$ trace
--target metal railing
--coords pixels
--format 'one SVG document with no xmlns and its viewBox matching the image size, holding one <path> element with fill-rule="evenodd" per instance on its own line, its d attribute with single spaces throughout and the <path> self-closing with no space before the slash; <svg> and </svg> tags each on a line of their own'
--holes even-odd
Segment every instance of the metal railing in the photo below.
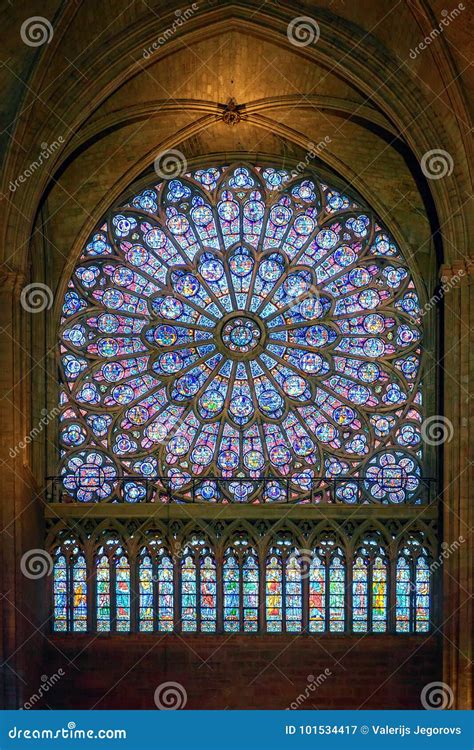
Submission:
<svg viewBox="0 0 474 750">
<path fill-rule="evenodd" d="M 120 476 L 112 480 L 106 479 L 97 466 L 97 475 L 91 473 L 75 487 L 65 487 L 63 476 L 46 477 L 46 502 L 67 503 L 79 502 L 88 503 L 213 503 L 260 504 L 265 503 L 328 504 L 351 505 L 363 504 L 386 505 L 405 504 L 424 505 L 432 503 L 436 498 L 436 482 L 434 478 L 418 477 L 417 491 L 408 493 L 404 488 L 404 479 L 391 477 L 384 486 L 379 480 L 362 477 L 328 477 L 300 478 L 297 483 L 296 478 L 254 477 L 224 478 L 220 477 L 190 477 L 184 481 L 162 476 L 145 477 L 133 476 Z M 103 491 L 106 487 L 111 489 L 111 493 Z"/>
</svg>

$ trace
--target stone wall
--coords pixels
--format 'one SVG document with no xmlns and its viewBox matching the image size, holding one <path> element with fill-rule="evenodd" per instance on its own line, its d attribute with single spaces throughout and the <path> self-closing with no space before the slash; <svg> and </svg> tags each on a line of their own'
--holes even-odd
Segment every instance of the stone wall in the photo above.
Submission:
<svg viewBox="0 0 474 750">
<path fill-rule="evenodd" d="M 45 696 L 44 707 L 90 709 L 154 709 L 154 690 L 165 681 L 178 682 L 187 692 L 187 709 L 284 709 L 295 703 L 303 709 L 402 709 L 420 709 L 420 694 L 424 685 L 441 677 L 439 637 L 399 636 L 328 636 L 320 637 L 283 635 L 233 636 L 205 635 L 180 637 L 173 635 L 132 636 L 64 636 L 53 636 L 46 647 L 45 672 L 49 677 L 62 667 L 65 674 Z M 38 687 L 31 684 L 32 695 Z"/>
</svg>

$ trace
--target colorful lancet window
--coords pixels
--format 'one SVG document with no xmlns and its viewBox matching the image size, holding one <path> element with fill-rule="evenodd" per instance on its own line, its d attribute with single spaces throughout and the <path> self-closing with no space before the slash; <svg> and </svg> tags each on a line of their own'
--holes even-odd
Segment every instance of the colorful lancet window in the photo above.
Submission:
<svg viewBox="0 0 474 750">
<path fill-rule="evenodd" d="M 181 569 L 181 629 L 185 632 L 215 632 L 217 625 L 217 569 L 213 554 L 207 547 L 200 545 L 190 545 L 183 550 Z"/>
<path fill-rule="evenodd" d="M 54 560 L 53 577 L 53 591 L 54 629 L 56 631 L 63 632 L 68 630 L 68 567 L 65 555 L 57 553 Z"/>
<path fill-rule="evenodd" d="M 155 630 L 155 604 L 154 581 L 154 569 L 152 558 L 146 549 L 141 553 L 138 565 L 139 593 L 139 602 L 138 606 L 139 610 L 139 627 L 140 631 L 149 632 Z"/>
<path fill-rule="evenodd" d="M 159 631 L 168 632 L 173 630 L 174 618 L 174 569 L 172 559 L 166 554 L 162 554 L 158 561 L 156 571 L 157 593 L 157 598 L 158 606 L 157 610 L 158 628 Z"/>
<path fill-rule="evenodd" d="M 156 630 L 166 632 L 172 631 L 174 626 L 174 569 L 172 560 L 163 547 L 155 544 L 150 544 L 150 548 L 143 548 L 140 553 L 138 565 L 139 600 L 138 606 L 139 610 L 138 617 L 140 631 L 147 632 Z"/>
<path fill-rule="evenodd" d="M 99 554 L 96 565 L 96 623 L 97 631 L 102 632 L 109 632 L 111 629 L 111 593 L 110 564 L 109 559 L 107 554 Z"/>
<path fill-rule="evenodd" d="M 215 632 L 217 622 L 217 576 L 216 565 L 213 557 L 210 553 L 206 553 L 201 557 L 200 570 L 200 606 L 201 632 Z"/>
<path fill-rule="evenodd" d="M 171 180 L 156 181 L 113 207 L 87 240 L 65 290 L 59 339 L 61 476 L 63 491 L 79 502 L 167 500 L 171 496 L 199 501 L 275 502 L 304 500 L 320 476 L 335 490 L 338 502 L 420 503 L 422 462 L 421 431 L 423 412 L 420 372 L 422 325 L 419 296 L 402 250 L 374 213 L 364 204 L 311 173 L 293 177 L 283 169 L 234 165 L 200 169 Z"/>
<path fill-rule="evenodd" d="M 354 632 L 367 632 L 368 628 L 369 588 L 369 561 L 363 555 L 358 555 L 354 561 L 352 574 L 353 580 L 352 603 L 352 626 Z"/>
<path fill-rule="evenodd" d="M 87 631 L 87 568 L 85 558 L 74 542 L 68 541 L 54 554 L 53 577 L 53 629 L 58 632 L 62 631 L 83 632 Z"/>
<path fill-rule="evenodd" d="M 427 632 L 430 628 L 430 571 L 427 556 L 421 555 L 417 558 L 415 572 L 415 632 Z"/>
<path fill-rule="evenodd" d="M 385 632 L 387 628 L 387 562 L 385 550 L 375 535 L 365 539 L 357 549 L 354 559 L 352 575 L 352 628 L 354 632 Z"/>
<path fill-rule="evenodd" d="M 285 618 L 286 632 L 300 632 L 302 629 L 302 569 L 298 553 L 294 550 L 286 560 L 285 571 Z"/>
<path fill-rule="evenodd" d="M 96 627 L 99 632 L 129 632 L 131 625 L 131 592 L 130 569 L 128 558 L 122 547 L 118 544 L 117 540 L 108 540 L 107 544 L 99 548 L 96 558 Z"/>
<path fill-rule="evenodd" d="M 184 632 L 195 632 L 198 628 L 198 572 L 192 550 L 186 549 L 184 553 L 181 568 L 181 627 Z"/>
<path fill-rule="evenodd" d="M 326 556 L 323 550 L 316 548 L 313 553 L 309 568 L 309 632 L 324 632 L 327 628 L 327 596 L 326 598 L 327 587 L 326 583 L 328 565 L 326 560 Z"/>
<path fill-rule="evenodd" d="M 97 632 L 129 632 L 133 621 L 138 632 L 171 632 L 175 627 L 185 632 L 216 632 L 218 627 L 227 633 L 255 633 L 263 629 L 270 633 L 294 632 L 327 633 L 335 632 L 382 633 L 389 631 L 388 612 L 393 610 L 395 631 L 401 633 L 427 633 L 431 626 L 431 558 L 423 532 L 417 532 L 401 545 L 397 555 L 390 563 L 395 575 L 395 589 L 389 588 L 389 563 L 385 542 L 380 532 L 366 532 L 356 545 L 352 558 L 351 592 L 347 591 L 348 579 L 342 539 L 332 531 L 322 535 L 310 550 L 299 551 L 285 534 L 277 538 L 265 558 L 263 622 L 260 622 L 260 559 L 248 539 L 234 539 L 224 550 L 222 562 L 218 565 L 214 552 L 206 541 L 197 537 L 188 543 L 176 568 L 170 553 L 161 540 L 150 537 L 131 562 L 124 547 L 116 538 L 109 539 L 99 547 L 94 560 L 95 598 L 90 602 L 88 595 L 89 587 L 85 554 L 76 542 L 63 539 L 53 551 L 53 631 L 58 632 L 84 632 L 88 630 L 89 616 Z M 137 590 L 133 602 L 136 614 L 131 618 L 131 569 L 136 576 Z M 218 600 L 223 613 L 218 618 Z M 179 604 L 175 615 L 175 595 Z"/>
<path fill-rule="evenodd" d="M 385 558 L 381 556 L 377 556 L 374 561 L 372 567 L 372 632 L 385 632 L 387 629 L 387 611 L 388 591 L 387 568 L 387 563 Z"/>
<path fill-rule="evenodd" d="M 121 554 L 116 556 L 115 561 L 115 574 L 116 578 L 115 585 L 116 611 L 116 631 L 130 631 L 131 594 L 130 579 L 130 567 L 126 555 Z"/>
<path fill-rule="evenodd" d="M 345 628 L 345 611 L 346 589 L 346 572 L 345 559 L 341 550 L 338 554 L 334 554 L 331 559 L 328 572 L 329 595 L 328 610 L 329 630 L 332 632 L 342 632 Z"/>
<path fill-rule="evenodd" d="M 229 632 L 256 632 L 258 628 L 259 576 L 258 561 L 255 551 L 251 549 L 240 550 L 230 547 L 225 553 L 223 568 L 223 615 L 224 631 Z"/>
<path fill-rule="evenodd" d="M 266 619 L 268 632 L 300 632 L 302 628 L 302 569 L 299 555 L 296 549 L 288 550 L 282 544 L 270 550 L 266 566 Z"/>
<path fill-rule="evenodd" d="M 238 559 L 233 549 L 225 555 L 223 570 L 223 614 L 224 630 L 230 632 L 238 632 L 241 628 L 241 614 L 242 608 L 241 585 L 242 576 Z"/>
<path fill-rule="evenodd" d="M 326 537 L 312 551 L 308 574 L 309 600 L 308 615 L 309 619 L 308 626 L 310 632 L 340 632 L 345 630 L 346 575 L 345 554 L 334 538 Z"/>
<path fill-rule="evenodd" d="M 87 630 L 87 570 L 86 561 L 83 555 L 79 555 L 76 560 L 72 562 L 72 630 L 75 632 L 83 632 Z"/>
<path fill-rule="evenodd" d="M 281 632 L 283 625 L 283 569 L 281 552 L 277 549 L 271 550 L 266 565 L 266 581 L 265 585 L 266 597 L 266 628 L 268 632 Z"/>
<path fill-rule="evenodd" d="M 429 555 L 426 549 L 416 540 L 410 540 L 410 542 L 400 550 L 397 562 L 396 581 L 396 632 L 421 633 L 430 631 L 430 599 L 431 573 L 429 563 Z"/>
<path fill-rule="evenodd" d="M 243 610 L 243 628 L 244 632 L 257 632 L 259 628 L 259 573 L 258 558 L 254 550 L 249 550 L 244 554 L 242 569 L 242 588 Z"/>
</svg>

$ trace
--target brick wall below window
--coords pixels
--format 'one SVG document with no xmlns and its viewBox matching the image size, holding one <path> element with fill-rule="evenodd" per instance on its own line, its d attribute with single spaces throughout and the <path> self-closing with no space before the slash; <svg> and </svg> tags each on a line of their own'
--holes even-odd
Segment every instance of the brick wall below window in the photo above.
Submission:
<svg viewBox="0 0 474 750">
<path fill-rule="evenodd" d="M 50 676 L 60 668 L 66 673 L 45 696 L 49 708 L 106 709 L 154 709 L 154 690 L 163 682 L 174 681 L 184 686 L 188 696 L 187 709 L 284 709 L 307 693 L 308 697 L 299 703 L 302 709 L 335 708 L 420 709 L 420 693 L 424 685 L 441 677 L 441 652 L 439 638 L 415 636 L 330 636 L 320 637 L 277 635 L 237 636 L 142 636 L 54 636 L 47 643 L 43 673 Z M 316 678 L 326 670 L 332 672 L 313 690 L 309 689 L 308 674 Z M 33 694 L 38 687 L 25 686 L 25 695 Z M 74 661 L 76 669 L 65 657 Z"/>
</svg>

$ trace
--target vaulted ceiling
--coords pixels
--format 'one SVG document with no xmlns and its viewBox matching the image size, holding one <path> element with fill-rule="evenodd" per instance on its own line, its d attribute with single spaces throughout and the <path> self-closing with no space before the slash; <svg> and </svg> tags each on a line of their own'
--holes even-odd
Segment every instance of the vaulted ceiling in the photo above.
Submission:
<svg viewBox="0 0 474 750">
<path fill-rule="evenodd" d="M 31 257 L 31 233 L 38 230 L 41 215 L 41 238 L 47 241 L 53 280 L 58 280 L 77 255 L 79 246 L 111 202 L 144 171 L 151 170 L 156 155 L 176 147 L 193 163 L 205 157 L 272 159 L 288 163 L 305 159 L 312 144 L 324 143 L 312 163 L 316 168 L 332 170 L 373 205 L 416 259 L 422 276 L 441 261 L 451 263 L 467 254 L 472 201 L 472 123 L 467 101 L 472 90 L 472 8 L 469 2 L 448 19 L 443 0 L 376 0 L 311 2 L 223 2 L 208 0 L 183 7 L 183 3 L 145 1 L 28 2 L 5 4 L 2 25 L 4 53 L 0 64 L 3 171 L 0 229 L 5 272 L 25 272 Z M 420 165 L 424 155 L 431 150 L 447 151 L 447 174 L 439 179 L 427 179 Z M 25 23 L 35 15 L 45 18 L 52 24 L 44 44 L 32 47 Z M 312 40 L 289 33 L 289 23 L 304 15 Z M 239 105 L 240 122 L 232 126 L 222 118 L 230 98 Z M 444 19 L 445 23 L 424 50 L 419 45 Z M 38 169 L 30 167 L 48 145 L 48 155 Z"/>
</svg>

